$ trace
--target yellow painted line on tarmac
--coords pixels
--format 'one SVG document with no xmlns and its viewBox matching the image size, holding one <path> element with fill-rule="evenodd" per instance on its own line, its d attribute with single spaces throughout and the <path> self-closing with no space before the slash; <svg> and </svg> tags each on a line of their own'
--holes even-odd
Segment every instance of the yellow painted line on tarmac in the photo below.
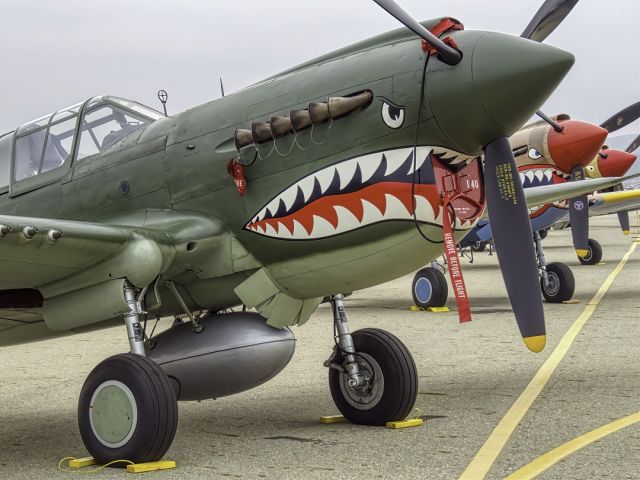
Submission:
<svg viewBox="0 0 640 480">
<path fill-rule="evenodd" d="M 497 425 L 483 445 L 462 474 L 459 480 L 480 480 L 484 479 L 511 436 L 556 369 L 567 353 L 575 339 L 598 305 L 635 250 L 638 244 L 633 243 L 614 270 L 609 275 L 594 296 L 587 304 L 584 310 L 567 331 L 557 346 L 538 371 L 525 389 Z"/>
<path fill-rule="evenodd" d="M 504 479 L 507 480 L 529 480 L 534 478 L 539 475 L 558 462 L 588 445 L 622 429 L 630 426 L 636 423 L 640 422 L 640 412 L 621 418 L 578 437 L 550 451 L 521 468 Z"/>
</svg>

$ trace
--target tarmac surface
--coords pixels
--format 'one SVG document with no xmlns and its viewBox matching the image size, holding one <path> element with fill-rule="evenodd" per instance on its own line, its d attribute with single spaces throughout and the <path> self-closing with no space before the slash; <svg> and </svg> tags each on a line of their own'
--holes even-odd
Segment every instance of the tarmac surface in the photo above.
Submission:
<svg viewBox="0 0 640 480">
<path fill-rule="evenodd" d="M 178 469 L 148 474 L 144 478 L 190 479 L 199 478 L 400 478 L 459 479 L 492 432 L 632 245 L 632 238 L 621 235 L 615 216 L 592 219 L 591 236 L 603 243 L 605 265 L 580 266 L 571 246 L 570 231 L 551 231 L 544 244 L 548 260 L 568 263 L 576 276 L 576 305 L 546 305 L 548 345 L 541 355 L 528 352 L 521 341 L 508 302 L 495 255 L 476 254 L 473 265 L 464 262 L 465 277 L 472 302 L 473 322 L 459 325 L 453 299 L 448 300 L 452 313 L 410 312 L 412 275 L 355 294 L 345 302 L 352 330 L 364 327 L 386 328 L 403 340 L 413 353 L 421 379 L 417 405 L 426 420 L 422 426 L 400 430 L 342 424 L 320 425 L 319 416 L 338 413 L 331 399 L 322 362 L 329 356 L 332 343 L 331 311 L 324 304 L 305 326 L 294 329 L 299 344 L 291 364 L 271 382 L 236 396 L 197 403 L 181 403 L 178 434 L 166 458 L 178 461 Z M 636 249 L 618 275 L 533 403 L 489 466 L 487 479 L 501 479 L 552 449 L 615 420 L 640 411 L 640 304 L 640 248 Z M 0 479 L 63 478 L 74 475 L 57 471 L 58 460 L 67 456 L 86 457 L 76 424 L 76 401 L 85 376 L 103 358 L 127 350 L 124 328 L 114 329 L 52 341 L 0 349 Z M 640 478 L 640 421 L 592 443 L 544 471 L 539 479 Z M 125 471 L 108 469 L 91 476 L 95 478 L 127 478 Z M 483 478 L 483 473 L 468 473 L 467 478 Z"/>
</svg>

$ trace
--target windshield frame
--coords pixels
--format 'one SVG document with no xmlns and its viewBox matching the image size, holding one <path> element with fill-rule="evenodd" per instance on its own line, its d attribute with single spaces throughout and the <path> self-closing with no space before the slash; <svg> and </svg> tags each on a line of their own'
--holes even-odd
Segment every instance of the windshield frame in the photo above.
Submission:
<svg viewBox="0 0 640 480">
<path fill-rule="evenodd" d="M 94 110 L 110 104 L 139 117 L 143 117 L 148 120 L 147 126 L 159 119 L 166 118 L 164 114 L 137 102 L 108 95 L 92 97 L 83 102 L 58 110 L 48 115 L 43 116 L 19 126 L 12 132 L 7 133 L 13 136 L 11 158 L 9 196 L 14 197 L 41 188 L 59 181 L 66 182 L 71 180 L 73 168 L 76 162 L 77 152 L 83 117 Z M 76 115 L 76 124 L 74 132 L 74 138 L 68 158 L 62 165 L 57 168 L 15 181 L 16 153 L 16 143 L 17 139 L 40 130 L 45 130 L 45 143 L 51 127 L 68 120 Z M 6 191 L 6 188 L 0 188 L 0 194 Z M 69 113 L 61 117 L 58 116 L 65 113 Z M 44 155 L 44 146 L 41 154 Z M 54 118 L 56 123 L 51 123 Z"/>
</svg>

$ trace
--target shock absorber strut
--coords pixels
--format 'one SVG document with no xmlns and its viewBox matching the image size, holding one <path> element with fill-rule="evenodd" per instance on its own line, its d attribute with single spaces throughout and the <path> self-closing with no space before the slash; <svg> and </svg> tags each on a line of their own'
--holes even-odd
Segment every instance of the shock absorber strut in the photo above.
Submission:
<svg viewBox="0 0 640 480">
<path fill-rule="evenodd" d="M 349 378 L 348 381 L 349 386 L 353 387 L 361 385 L 364 380 L 360 373 L 358 364 L 356 361 L 355 348 L 349 328 L 343 301 L 344 297 L 342 294 L 336 294 L 331 297 L 330 301 L 332 308 L 337 339 L 337 343 L 340 350 L 344 356 L 344 361 L 342 367 Z"/>
</svg>

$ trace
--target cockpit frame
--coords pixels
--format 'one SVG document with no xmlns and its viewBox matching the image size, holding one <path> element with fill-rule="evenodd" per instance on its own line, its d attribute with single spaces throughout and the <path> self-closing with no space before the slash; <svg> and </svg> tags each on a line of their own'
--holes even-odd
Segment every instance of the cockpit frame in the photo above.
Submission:
<svg viewBox="0 0 640 480">
<path fill-rule="evenodd" d="M 62 109 L 17 127 L 14 131 L 0 136 L 6 140 L 7 134 L 12 136 L 10 151 L 10 174 L 8 186 L 0 186 L 0 195 L 8 193 L 11 198 L 57 182 L 64 183 L 71 180 L 73 166 L 78 160 L 78 149 L 81 133 L 86 115 L 106 106 L 112 106 L 128 115 L 146 120 L 146 125 L 164 117 L 164 114 L 136 102 L 112 96 L 96 96 L 88 99 L 84 102 Z M 16 178 L 17 156 L 17 142 L 21 139 L 43 131 L 44 138 L 37 170 L 33 170 L 24 177 Z M 59 145 L 53 143 L 53 148 L 57 150 L 62 163 L 51 168 L 43 171 L 44 161 L 50 136 L 51 129 L 75 118 L 75 127 L 72 134 L 64 135 L 65 138 L 73 135 L 73 141 L 68 152 Z M 95 154 L 100 153 L 108 147 L 102 147 Z M 84 156 L 81 162 L 94 155 Z M 60 140 L 56 136 L 55 143 Z"/>
</svg>

